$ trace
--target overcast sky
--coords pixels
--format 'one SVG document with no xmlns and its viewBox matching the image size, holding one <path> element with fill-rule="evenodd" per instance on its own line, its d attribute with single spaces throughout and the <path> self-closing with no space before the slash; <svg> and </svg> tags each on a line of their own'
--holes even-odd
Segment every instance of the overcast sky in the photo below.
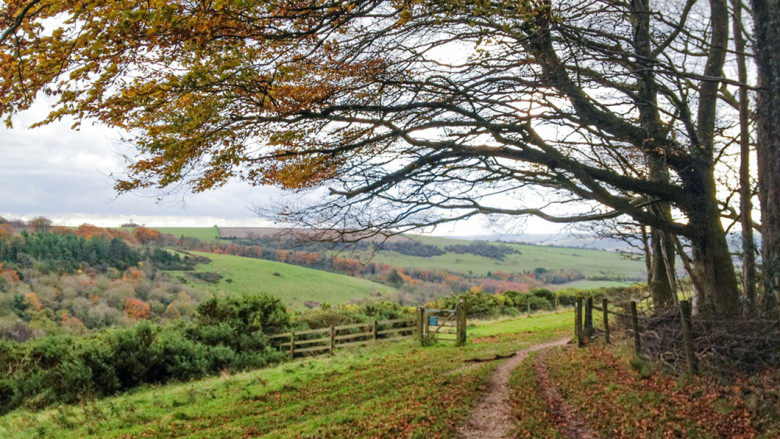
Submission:
<svg viewBox="0 0 780 439">
<path fill-rule="evenodd" d="M 124 169 L 122 153 L 131 154 L 131 149 L 118 141 L 119 133 L 105 127 L 86 124 L 78 132 L 70 129 L 72 122 L 63 122 L 33 129 L 27 128 L 46 113 L 45 104 L 37 104 L 35 108 L 16 117 L 12 130 L 0 125 L 0 217 L 28 220 L 37 216 L 45 216 L 58 225 L 77 225 L 88 223 L 104 227 L 114 227 L 129 221 L 150 226 L 268 226 L 273 224 L 261 219 L 253 212 L 252 207 L 271 207 L 281 202 L 282 192 L 272 188 L 254 187 L 241 183 L 232 183 L 222 188 L 200 194 L 183 193 L 166 196 L 159 200 L 161 193 L 152 191 L 117 195 L 113 188 L 114 178 L 110 174 L 121 175 Z M 549 233 L 560 229 L 540 220 L 531 220 L 526 227 L 507 228 L 506 223 L 489 223 L 482 219 L 474 219 L 467 223 L 440 227 L 433 233 L 443 235 L 467 235 L 497 233 Z"/>
<path fill-rule="evenodd" d="M 182 194 L 166 196 L 160 201 L 156 192 L 134 193 L 118 196 L 113 189 L 114 179 L 111 175 L 123 173 L 123 154 L 130 150 L 118 142 L 118 133 L 101 126 L 85 126 L 79 131 L 70 130 L 70 123 L 59 123 L 36 129 L 27 128 L 44 109 L 39 106 L 36 111 L 29 111 L 14 119 L 14 129 L 0 128 L 0 216 L 27 219 L 41 215 L 51 219 L 57 224 L 76 225 L 86 222 L 102 226 L 116 226 L 131 219 L 138 223 L 153 226 L 210 226 L 216 224 L 224 226 L 269 225 L 251 211 L 252 206 L 259 206 L 279 197 L 279 191 L 269 188 L 254 188 L 245 184 L 233 183 L 221 189 L 202 194 Z"/>
</svg>

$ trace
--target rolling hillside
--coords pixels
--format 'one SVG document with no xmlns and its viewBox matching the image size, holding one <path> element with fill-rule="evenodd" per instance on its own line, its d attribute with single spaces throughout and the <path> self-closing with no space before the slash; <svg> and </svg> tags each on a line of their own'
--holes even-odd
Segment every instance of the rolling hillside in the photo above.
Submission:
<svg viewBox="0 0 780 439">
<path fill-rule="evenodd" d="M 623 277 L 633 279 L 646 277 L 644 262 L 629 260 L 616 253 L 588 249 L 557 247 L 547 247 L 516 244 L 500 243 L 519 250 L 521 254 L 511 254 L 500 260 L 469 254 L 460 254 L 449 252 L 443 255 L 430 257 L 418 257 L 399 254 L 395 252 L 379 251 L 375 257 L 376 261 L 396 266 L 432 269 L 445 269 L 455 273 L 481 275 L 494 271 L 517 272 L 532 271 L 539 266 L 548 270 L 573 268 L 582 271 L 585 276 Z M 433 245 L 443 249 L 448 246 L 467 242 L 462 240 L 427 236 L 412 236 L 415 240 L 423 244 Z"/>
<path fill-rule="evenodd" d="M 373 294 L 396 290 L 392 287 L 358 278 L 271 261 L 249 258 L 208 253 L 192 252 L 212 259 L 210 264 L 199 264 L 196 271 L 218 273 L 223 277 L 216 283 L 209 283 L 195 278 L 185 272 L 174 272 L 196 287 L 218 293 L 251 292 L 262 292 L 271 294 L 280 298 L 293 310 L 302 310 L 306 301 L 335 304 L 346 303 L 354 299 L 369 298 Z"/>
<path fill-rule="evenodd" d="M 431 257 L 418 257 L 405 255 L 380 249 L 374 256 L 374 261 L 400 267 L 410 267 L 426 269 L 441 269 L 462 274 L 484 275 L 488 272 L 497 271 L 515 272 L 532 271 L 539 266 L 549 270 L 574 268 L 580 270 L 587 276 L 623 277 L 633 279 L 640 279 L 646 276 L 644 263 L 640 261 L 630 260 L 614 252 L 590 249 L 567 247 L 551 247 L 510 243 L 498 243 L 493 244 L 507 245 L 520 251 L 520 254 L 510 254 L 503 261 L 470 254 L 460 254 L 449 252 L 443 255 Z M 221 229 L 212 227 L 202 228 L 154 228 L 163 233 L 169 233 L 177 237 L 181 236 L 197 238 L 206 241 L 212 240 L 219 235 Z M 404 235 L 415 241 L 441 248 L 469 242 L 463 239 L 416 235 Z M 267 229 L 262 229 L 267 235 Z M 361 255 L 368 256 L 368 252 Z"/>
</svg>

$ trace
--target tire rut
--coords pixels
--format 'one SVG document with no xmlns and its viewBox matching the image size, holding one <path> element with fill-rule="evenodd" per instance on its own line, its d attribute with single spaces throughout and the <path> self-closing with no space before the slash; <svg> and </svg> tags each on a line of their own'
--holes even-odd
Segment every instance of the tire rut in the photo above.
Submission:
<svg viewBox="0 0 780 439">
<path fill-rule="evenodd" d="M 508 384 L 511 373 L 531 352 L 564 345 L 569 342 L 570 337 L 549 342 L 539 344 L 517 351 L 516 355 L 501 363 L 490 376 L 487 389 L 473 410 L 469 420 L 458 429 L 458 438 L 463 439 L 498 439 L 507 437 L 516 426 L 511 411 L 511 404 L 509 399 Z"/>
<path fill-rule="evenodd" d="M 535 362 L 533 367 L 536 378 L 539 395 L 546 405 L 548 413 L 552 415 L 555 425 L 556 430 L 567 439 L 599 439 L 600 435 L 592 428 L 582 414 L 573 406 L 565 401 L 560 393 L 559 389 L 553 381 L 545 364 L 544 357 L 540 356 Z"/>
</svg>

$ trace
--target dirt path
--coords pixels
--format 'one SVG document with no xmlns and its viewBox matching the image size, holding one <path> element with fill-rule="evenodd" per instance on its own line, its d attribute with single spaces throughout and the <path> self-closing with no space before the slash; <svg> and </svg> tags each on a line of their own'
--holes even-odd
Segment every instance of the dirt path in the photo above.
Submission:
<svg viewBox="0 0 780 439">
<path fill-rule="evenodd" d="M 519 351 L 515 355 L 499 365 L 490 377 L 488 387 L 482 398 L 474 409 L 470 418 L 458 431 L 458 436 L 463 439 L 498 439 L 506 437 L 512 430 L 515 424 L 512 417 L 508 391 L 508 384 L 511 372 L 532 352 L 556 346 L 565 345 L 571 338 L 566 338 L 535 345 Z"/>
<path fill-rule="evenodd" d="M 552 380 L 545 364 L 543 358 L 538 358 L 534 365 L 534 370 L 541 398 L 544 400 L 548 412 L 553 415 L 556 428 L 566 439 L 600 439 L 599 435 L 587 422 L 578 410 L 566 402 L 562 397 L 558 388 Z"/>
</svg>

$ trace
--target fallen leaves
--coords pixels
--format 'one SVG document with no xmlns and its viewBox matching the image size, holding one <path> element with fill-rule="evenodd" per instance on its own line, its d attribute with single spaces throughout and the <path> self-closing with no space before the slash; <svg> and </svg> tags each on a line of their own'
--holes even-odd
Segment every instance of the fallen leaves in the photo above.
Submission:
<svg viewBox="0 0 780 439">
<path fill-rule="evenodd" d="M 545 363 L 554 381 L 559 387 L 567 402 L 577 407 L 585 417 L 591 421 L 594 428 L 611 438 L 719 438 L 749 439 L 757 436 L 748 412 L 738 399 L 728 398 L 732 393 L 709 378 L 698 378 L 682 380 L 657 372 L 644 379 L 629 369 L 624 362 L 610 352 L 597 347 L 584 350 L 563 350 L 551 353 Z"/>
</svg>

